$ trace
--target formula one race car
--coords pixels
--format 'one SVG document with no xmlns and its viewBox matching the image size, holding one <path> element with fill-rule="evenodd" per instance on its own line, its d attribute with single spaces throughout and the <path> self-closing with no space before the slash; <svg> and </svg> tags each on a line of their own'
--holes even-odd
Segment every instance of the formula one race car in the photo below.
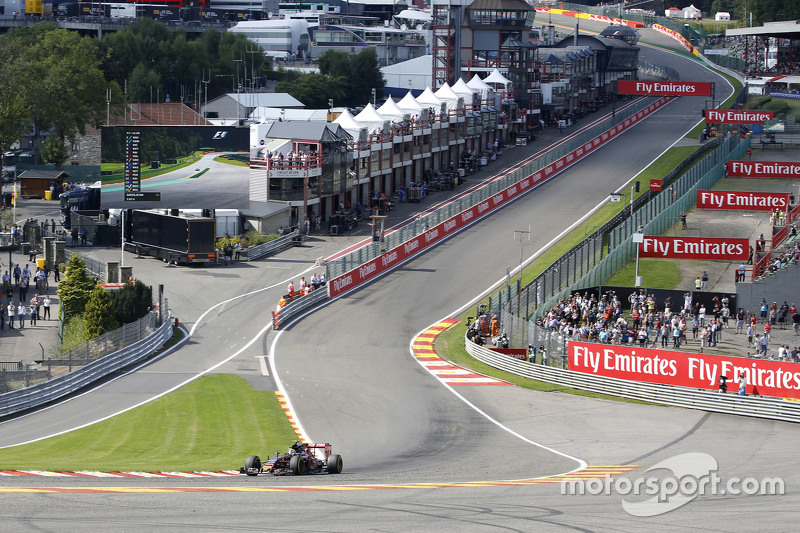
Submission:
<svg viewBox="0 0 800 533">
<path fill-rule="evenodd" d="M 341 474 L 343 467 L 343 462 L 340 455 L 331 453 L 331 443 L 303 443 L 295 441 L 286 453 L 276 453 L 263 463 L 258 455 L 251 455 L 247 457 L 245 466 L 240 468 L 239 473 L 251 476 L 256 476 L 260 473 L 270 473 L 277 475 L 295 474 L 296 475 L 329 473 L 334 474 Z"/>
</svg>

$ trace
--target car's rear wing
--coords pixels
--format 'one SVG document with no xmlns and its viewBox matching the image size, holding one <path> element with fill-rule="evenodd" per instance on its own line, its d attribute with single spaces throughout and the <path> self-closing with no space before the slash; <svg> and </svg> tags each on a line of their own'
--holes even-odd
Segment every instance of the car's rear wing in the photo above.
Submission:
<svg viewBox="0 0 800 533">
<path fill-rule="evenodd" d="M 327 461 L 328 457 L 331 455 L 332 451 L 331 452 L 332 447 L 330 443 L 307 443 L 306 445 L 310 453 L 313 453 L 315 457 L 319 460 L 323 461 Z"/>
</svg>

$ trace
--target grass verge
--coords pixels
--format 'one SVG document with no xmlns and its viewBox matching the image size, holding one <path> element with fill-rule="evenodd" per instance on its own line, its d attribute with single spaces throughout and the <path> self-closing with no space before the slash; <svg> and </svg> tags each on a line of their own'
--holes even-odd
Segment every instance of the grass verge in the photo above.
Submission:
<svg viewBox="0 0 800 533">
<path fill-rule="evenodd" d="M 105 421 L 65 434 L 34 443 L 0 450 L 0 469 L 71 471 L 91 470 L 106 471 L 209 471 L 238 469 L 249 454 L 267 455 L 286 448 L 296 437 L 275 393 L 270 391 L 256 391 L 240 376 L 217 374 L 202 377 L 170 394 Z"/>
</svg>

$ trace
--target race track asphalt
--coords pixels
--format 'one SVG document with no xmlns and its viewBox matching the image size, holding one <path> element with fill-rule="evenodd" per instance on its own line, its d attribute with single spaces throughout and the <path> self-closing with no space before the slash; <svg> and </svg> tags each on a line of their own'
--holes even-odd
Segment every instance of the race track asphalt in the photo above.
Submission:
<svg viewBox="0 0 800 533">
<path fill-rule="evenodd" d="M 33 529 L 101 531 L 146 528 L 163 530 L 388 531 L 486 531 L 505 529 L 517 531 L 666 531 L 751 529 L 793 531 L 798 495 L 740 497 L 719 494 L 703 496 L 673 512 L 649 518 L 631 516 L 622 509 L 621 500 L 643 499 L 616 495 L 562 496 L 559 483 L 494 484 L 490 481 L 530 478 L 572 470 L 577 462 L 516 437 L 471 408 L 422 369 L 410 355 L 411 337 L 464 305 L 518 263 L 520 242 L 513 239 L 513 230 L 532 228 L 532 242 L 525 242 L 526 254 L 539 249 L 635 174 L 696 123 L 703 101 L 687 98 L 675 102 L 547 184 L 378 281 L 319 310 L 279 335 L 257 336 L 259 325 L 241 321 L 241 317 L 274 305 L 274 293 L 267 291 L 224 305 L 201 318 L 202 310 L 220 299 L 213 280 L 204 281 L 189 316 L 198 323 L 193 343 L 146 370 L 167 379 L 174 371 L 179 380 L 196 359 L 207 365 L 255 340 L 249 350 L 264 353 L 274 344 L 275 368 L 309 437 L 334 443 L 345 459 L 345 475 L 302 478 L 251 478 L 143 480 L 4 478 L 0 488 L 31 490 L 4 494 L 4 526 L 17 530 Z M 539 393 L 513 387 L 459 387 L 456 391 L 501 424 L 527 439 L 595 465 L 639 465 L 628 477 L 644 476 L 647 468 L 679 453 L 704 452 L 717 458 L 721 477 L 783 476 L 788 487 L 797 486 L 796 425 L 678 409 L 583 398 L 559 393 Z M 684 80 L 708 79 L 709 74 L 696 66 L 647 50 L 651 63 L 677 61 Z M 113 487 L 121 492 L 97 494 L 56 494 L 59 488 L 85 490 Z M 440 487 L 438 483 L 481 481 L 471 486 Z M 10 441 L 7 426 L 0 424 L 0 440 Z M 229 339 L 233 323 L 242 338 Z M 281 282 L 275 274 L 260 286 Z M 136 384 L 130 381 L 125 390 L 137 394 Z M 360 487 L 364 484 L 380 484 L 383 488 Z M 170 493 L 184 487 L 193 492 Z M 38 486 L 55 492 L 35 492 Z M 121 394 L 106 401 L 120 402 Z M 408 483 L 436 483 L 413 487 Z"/>
</svg>

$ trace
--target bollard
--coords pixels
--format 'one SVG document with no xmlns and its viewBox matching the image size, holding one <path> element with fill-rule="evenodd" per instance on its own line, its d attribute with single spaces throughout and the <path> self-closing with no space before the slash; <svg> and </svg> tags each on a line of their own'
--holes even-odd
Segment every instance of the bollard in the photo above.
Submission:
<svg viewBox="0 0 800 533">
<path fill-rule="evenodd" d="M 176 317 L 174 320 L 174 326 L 177 327 L 179 326 L 179 319 Z"/>
</svg>

